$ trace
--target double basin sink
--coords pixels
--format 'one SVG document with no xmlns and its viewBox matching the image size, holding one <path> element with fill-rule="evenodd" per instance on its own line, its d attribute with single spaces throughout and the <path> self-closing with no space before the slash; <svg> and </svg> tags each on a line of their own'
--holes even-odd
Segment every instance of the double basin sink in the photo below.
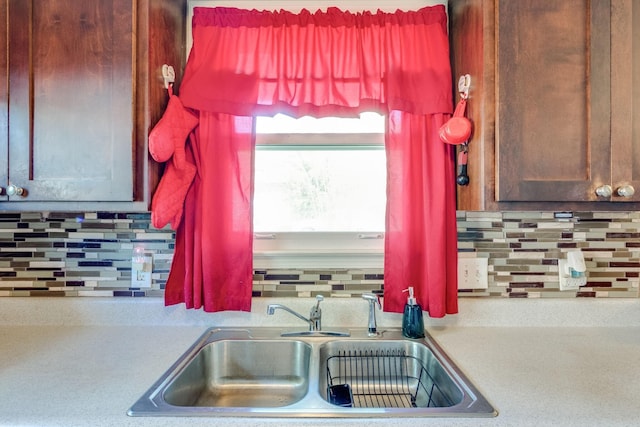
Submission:
<svg viewBox="0 0 640 427">
<path fill-rule="evenodd" d="M 410 340 L 403 337 L 399 329 L 384 330 L 373 337 L 368 336 L 367 329 L 352 329 L 345 333 L 324 332 L 284 334 L 278 328 L 211 328 L 206 331 L 157 381 L 128 411 L 129 416 L 192 416 L 287 417 L 444 417 L 451 416 L 494 417 L 498 413 L 429 335 L 419 340 Z"/>
</svg>

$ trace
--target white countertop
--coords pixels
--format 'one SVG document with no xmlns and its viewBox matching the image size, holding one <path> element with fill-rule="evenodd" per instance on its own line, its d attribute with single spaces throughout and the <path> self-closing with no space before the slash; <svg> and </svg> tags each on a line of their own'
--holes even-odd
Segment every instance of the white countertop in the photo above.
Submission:
<svg viewBox="0 0 640 427">
<path fill-rule="evenodd" d="M 209 314 L 184 310 L 179 307 L 164 308 L 160 299 L 146 298 L 144 302 L 130 300 L 75 298 L 1 298 L 0 303 L 0 426 L 298 426 L 342 425 L 419 426 L 638 426 L 640 414 L 640 301 L 635 299 L 591 302 L 568 300 L 563 303 L 461 300 L 461 314 L 440 320 L 425 319 L 427 329 L 471 380 L 501 413 L 495 418 L 328 419 L 190 418 L 134 418 L 126 416 L 127 410 L 209 326 L 274 326 L 281 322 L 288 327 L 297 326 L 293 317 L 263 316 L 263 301 L 256 303 L 252 313 Z M 380 314 L 380 326 L 399 326 L 399 314 Z M 341 310 L 343 302 L 324 302 L 327 319 L 337 321 L 329 312 Z M 346 302 L 356 327 L 365 316 L 354 313 L 352 300 Z M 290 301 L 293 308 L 310 306 L 309 301 Z"/>
</svg>

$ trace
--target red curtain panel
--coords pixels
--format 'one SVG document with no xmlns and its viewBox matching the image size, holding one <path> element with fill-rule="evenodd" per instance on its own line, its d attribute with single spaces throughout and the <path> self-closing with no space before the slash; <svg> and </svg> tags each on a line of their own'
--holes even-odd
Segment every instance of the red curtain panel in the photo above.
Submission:
<svg viewBox="0 0 640 427">
<path fill-rule="evenodd" d="M 361 111 L 376 111 L 387 115 L 386 145 L 388 170 L 384 276 L 384 311 L 402 312 L 406 297 L 401 290 L 413 285 L 419 303 L 434 318 L 457 312 L 457 239 L 455 209 L 455 175 L 454 148 L 438 139 L 438 128 L 452 114 L 453 102 L 446 15 L 444 6 L 440 5 L 412 11 L 351 13 L 330 7 L 326 12 L 251 11 L 234 8 L 194 8 L 193 43 L 178 96 L 186 107 L 198 112 L 200 123 L 188 141 L 198 171 L 185 199 L 183 220 L 177 230 L 176 249 L 165 295 L 167 304 L 185 303 L 187 307 L 208 310 L 250 310 L 252 279 L 253 116 L 285 113 L 295 117 L 357 116 Z"/>
</svg>

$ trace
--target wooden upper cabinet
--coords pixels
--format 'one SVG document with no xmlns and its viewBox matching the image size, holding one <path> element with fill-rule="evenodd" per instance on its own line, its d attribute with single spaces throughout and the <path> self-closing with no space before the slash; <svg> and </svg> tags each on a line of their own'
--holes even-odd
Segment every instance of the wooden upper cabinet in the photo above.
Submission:
<svg viewBox="0 0 640 427">
<path fill-rule="evenodd" d="M 9 100 L 8 93 L 8 78 L 7 31 L 0 31 L 0 186 L 7 182 L 8 160 L 6 154 L 8 150 L 8 104 Z M 7 10 L 8 0 L 0 0 L 0 22 L 7 23 Z"/>
<path fill-rule="evenodd" d="M 8 49 L 0 60 L 0 132 L 0 186 L 2 190 L 1 210 L 64 209 L 147 210 L 160 172 L 158 166 L 148 160 L 148 134 L 163 113 L 169 99 L 160 73 L 163 63 L 173 65 L 179 75 L 184 67 L 186 0 L 0 0 L 0 20 L 8 23 L 0 38 L 1 49 Z M 5 189 L 10 183 L 25 189 L 24 195 L 7 197 Z"/>
<path fill-rule="evenodd" d="M 497 16 L 497 110 L 496 125 L 497 159 L 497 201 L 573 201 L 596 200 L 594 186 L 610 183 L 610 85 L 609 8 L 604 1 L 575 0 L 569 1 L 543 0 L 498 1 Z"/>
<path fill-rule="evenodd" d="M 67 200 L 80 201 L 133 201 L 133 164 L 132 141 L 134 122 L 133 108 L 134 70 L 133 57 L 135 41 L 133 37 L 134 4 L 129 0 L 40 0 L 36 1 L 9 0 L 9 89 L 10 93 L 9 116 L 9 182 L 27 190 L 26 196 L 16 200 L 33 201 Z"/>
<path fill-rule="evenodd" d="M 468 111 L 475 128 L 469 147 L 469 173 L 472 185 L 459 189 L 459 210 L 507 210 L 511 209 L 558 210 L 607 210 L 634 209 L 640 199 L 640 143 L 638 139 L 638 117 L 637 90 L 632 79 L 638 80 L 638 23 L 638 6 L 630 0 L 453 0 L 449 2 L 454 74 L 472 74 L 472 85 Z M 618 196 L 618 188 L 639 188 L 635 195 Z"/>
<path fill-rule="evenodd" d="M 612 0 L 611 17 L 611 53 L 612 57 L 611 78 L 611 121 L 612 125 L 611 134 L 611 184 L 613 192 L 612 200 L 621 201 L 635 201 L 640 202 L 640 3 L 635 0 Z M 629 197 L 618 194 L 619 190 L 630 188 L 635 190 L 634 196 Z"/>
</svg>

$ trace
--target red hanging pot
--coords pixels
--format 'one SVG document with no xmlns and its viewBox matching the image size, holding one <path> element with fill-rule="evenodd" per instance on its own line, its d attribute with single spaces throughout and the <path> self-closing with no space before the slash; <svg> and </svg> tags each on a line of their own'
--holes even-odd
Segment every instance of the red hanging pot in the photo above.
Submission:
<svg viewBox="0 0 640 427">
<path fill-rule="evenodd" d="M 464 117 L 466 106 L 466 99 L 462 98 L 459 102 L 455 109 L 454 114 L 439 130 L 439 135 L 442 141 L 449 144 L 457 145 L 462 144 L 468 140 L 471 134 L 472 126 L 470 120 Z"/>
</svg>

